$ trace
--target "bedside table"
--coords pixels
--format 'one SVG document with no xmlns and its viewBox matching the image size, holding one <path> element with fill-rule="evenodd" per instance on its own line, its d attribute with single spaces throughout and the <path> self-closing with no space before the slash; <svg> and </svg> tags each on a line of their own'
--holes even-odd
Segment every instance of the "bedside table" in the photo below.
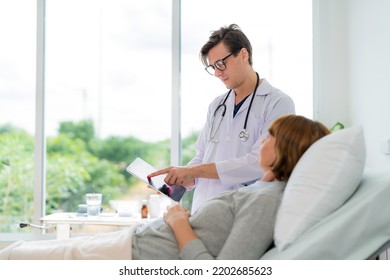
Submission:
<svg viewBox="0 0 390 280">
<path fill-rule="evenodd" d="M 56 235 L 57 239 L 69 238 L 71 230 L 71 225 L 89 225 L 112 226 L 131 226 L 137 224 L 144 224 L 150 222 L 158 218 L 142 218 L 138 215 L 129 217 L 121 217 L 116 214 L 102 214 L 98 216 L 82 216 L 75 213 L 57 213 L 45 216 L 41 220 L 42 226 L 51 227 L 51 226 L 56 228 Z"/>
</svg>

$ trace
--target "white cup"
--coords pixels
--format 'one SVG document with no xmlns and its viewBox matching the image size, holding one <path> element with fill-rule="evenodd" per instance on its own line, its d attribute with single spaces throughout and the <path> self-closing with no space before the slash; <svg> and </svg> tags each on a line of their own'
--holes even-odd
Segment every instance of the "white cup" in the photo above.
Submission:
<svg viewBox="0 0 390 280">
<path fill-rule="evenodd" d="M 86 196 L 87 212 L 88 216 L 97 216 L 100 214 L 102 199 L 102 194 L 100 193 L 87 193 Z"/>
<path fill-rule="evenodd" d="M 128 217 L 132 216 L 134 211 L 135 207 L 134 203 L 127 201 L 123 201 L 119 203 L 116 210 L 118 215 L 118 216 L 122 217 Z"/>
<path fill-rule="evenodd" d="M 160 196 L 158 195 L 150 195 L 149 198 L 148 205 L 148 209 L 150 217 L 151 218 L 155 218 L 159 217 L 160 213 Z"/>
</svg>

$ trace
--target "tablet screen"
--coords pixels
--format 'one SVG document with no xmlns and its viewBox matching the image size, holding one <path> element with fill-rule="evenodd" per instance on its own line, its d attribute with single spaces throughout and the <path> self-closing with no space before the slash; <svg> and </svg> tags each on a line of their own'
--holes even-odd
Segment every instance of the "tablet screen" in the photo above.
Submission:
<svg viewBox="0 0 390 280">
<path fill-rule="evenodd" d="M 126 171 L 153 188 L 154 189 L 170 198 L 175 201 L 179 202 L 186 191 L 186 189 L 182 186 L 169 186 L 164 182 L 165 174 L 149 178 L 147 175 L 157 170 L 153 166 L 141 159 L 142 158 L 137 157 L 134 161 L 127 166 Z"/>
</svg>

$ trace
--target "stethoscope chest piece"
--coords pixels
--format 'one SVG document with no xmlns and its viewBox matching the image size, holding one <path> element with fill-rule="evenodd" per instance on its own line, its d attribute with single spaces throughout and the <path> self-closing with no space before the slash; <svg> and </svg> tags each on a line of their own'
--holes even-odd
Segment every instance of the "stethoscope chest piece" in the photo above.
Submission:
<svg viewBox="0 0 390 280">
<path fill-rule="evenodd" d="M 239 134 L 239 139 L 240 137 L 241 141 L 245 141 L 249 138 L 249 134 L 247 130 L 245 129 L 243 129 Z"/>
</svg>

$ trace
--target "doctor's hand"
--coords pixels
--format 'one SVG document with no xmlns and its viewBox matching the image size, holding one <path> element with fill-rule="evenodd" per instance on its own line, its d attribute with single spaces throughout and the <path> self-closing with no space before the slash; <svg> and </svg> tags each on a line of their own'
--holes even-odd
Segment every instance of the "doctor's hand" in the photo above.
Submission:
<svg viewBox="0 0 390 280">
<path fill-rule="evenodd" d="M 171 186 L 174 185 L 180 185 L 186 187 L 186 188 L 191 187 L 195 184 L 195 178 L 192 173 L 193 173 L 192 167 L 174 167 L 172 166 L 167 168 L 156 171 L 148 175 L 150 177 L 159 176 L 157 175 L 167 174 L 164 180 L 165 183 Z"/>
</svg>

